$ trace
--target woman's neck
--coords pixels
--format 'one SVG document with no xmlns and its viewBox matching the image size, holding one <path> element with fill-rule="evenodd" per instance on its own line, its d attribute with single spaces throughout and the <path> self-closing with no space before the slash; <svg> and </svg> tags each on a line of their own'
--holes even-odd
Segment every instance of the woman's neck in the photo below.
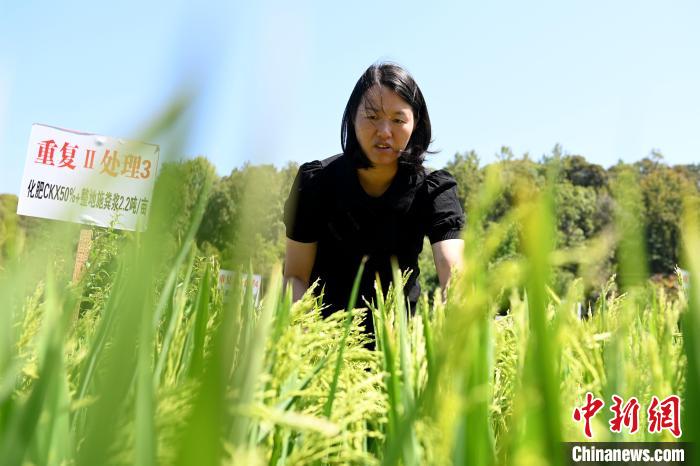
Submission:
<svg viewBox="0 0 700 466">
<path fill-rule="evenodd" d="M 398 161 L 397 164 L 377 166 L 370 168 L 357 169 L 357 173 L 360 184 L 365 192 L 372 197 L 379 197 L 386 192 L 398 171 Z"/>
</svg>

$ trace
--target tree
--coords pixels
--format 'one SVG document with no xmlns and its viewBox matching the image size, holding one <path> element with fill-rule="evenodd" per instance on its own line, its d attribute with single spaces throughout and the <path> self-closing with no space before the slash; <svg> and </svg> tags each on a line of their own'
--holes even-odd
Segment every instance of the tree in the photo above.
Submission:
<svg viewBox="0 0 700 466">
<path fill-rule="evenodd" d="M 643 175 L 640 180 L 645 216 L 645 237 L 651 273 L 672 274 L 679 262 L 680 252 L 680 224 L 684 197 L 698 192 L 691 181 L 680 173 L 663 164 L 645 159 L 637 164 L 639 170 Z"/>
<path fill-rule="evenodd" d="M 249 262 L 256 273 L 267 273 L 274 262 L 282 260 L 284 253 L 284 239 L 283 208 L 297 170 L 296 164 L 289 164 L 279 172 L 273 165 L 254 165 L 246 164 L 243 168 L 233 170 L 229 176 L 220 179 L 215 186 L 205 212 L 205 217 L 199 229 L 197 237 L 200 244 L 206 242 L 211 244 L 221 251 L 224 267 L 236 269 L 241 268 L 247 269 Z"/>
<path fill-rule="evenodd" d="M 593 237 L 602 228 L 596 221 L 596 213 L 598 206 L 596 193 L 594 189 L 575 185 L 568 182 L 558 183 L 555 192 L 555 199 L 557 226 L 557 246 L 569 248 L 582 245 L 586 239 Z"/>
<path fill-rule="evenodd" d="M 204 157 L 200 156 L 193 159 L 177 162 L 166 163 L 162 166 L 154 189 L 152 214 L 149 219 L 149 223 L 163 221 L 168 223 L 168 230 L 172 232 L 172 236 L 178 245 L 184 238 L 194 220 L 193 216 L 201 195 L 205 195 L 206 186 L 212 184 L 217 177 L 214 166 Z"/>
<path fill-rule="evenodd" d="M 589 163 L 585 158 L 579 155 L 566 156 L 561 158 L 561 166 L 562 174 L 573 186 L 591 187 L 599 190 L 607 187 L 608 183 L 607 174 L 603 168 L 599 165 Z"/>
<path fill-rule="evenodd" d="M 14 256 L 20 250 L 24 240 L 24 233 L 18 226 L 18 216 L 16 215 L 17 201 L 17 197 L 13 195 L 5 194 L 0 195 L 0 266 L 10 257 Z"/>
<path fill-rule="evenodd" d="M 458 193 L 459 198 L 462 205 L 466 209 L 471 202 L 471 198 L 478 190 L 483 179 L 483 174 L 479 167 L 479 158 L 475 151 L 472 150 L 464 154 L 456 153 L 451 161 L 448 162 L 445 168 L 453 175 L 457 183 Z"/>
</svg>

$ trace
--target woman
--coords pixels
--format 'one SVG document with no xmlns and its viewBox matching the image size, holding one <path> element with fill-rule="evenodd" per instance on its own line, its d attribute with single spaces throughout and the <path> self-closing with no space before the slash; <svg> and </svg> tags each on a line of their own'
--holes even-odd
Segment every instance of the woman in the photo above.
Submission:
<svg viewBox="0 0 700 466">
<path fill-rule="evenodd" d="M 446 288 L 452 268 L 461 266 L 463 243 L 460 232 L 464 224 L 464 215 L 457 197 L 456 182 L 444 169 L 427 173 L 422 164 L 432 138 L 430 120 L 422 93 L 409 73 L 397 65 L 383 63 L 370 66 L 355 85 L 344 112 L 341 130 L 342 153 L 326 159 L 302 164 L 285 205 L 285 221 L 287 238 L 284 277 L 291 283 L 294 299 L 298 300 L 317 278 L 324 290 L 324 304 L 329 305 L 325 315 L 346 308 L 356 273 L 363 257 L 368 256 L 359 292 L 358 306 L 363 305 L 363 298 L 369 301 L 375 296 L 374 281 L 378 273 L 385 292 L 392 276 L 390 258 L 396 257 L 401 270 L 412 269 L 404 292 L 412 309 L 420 296 L 418 258 L 426 234 L 430 239 L 441 288 Z M 372 318 L 365 318 L 365 330 L 373 335 Z"/>
</svg>

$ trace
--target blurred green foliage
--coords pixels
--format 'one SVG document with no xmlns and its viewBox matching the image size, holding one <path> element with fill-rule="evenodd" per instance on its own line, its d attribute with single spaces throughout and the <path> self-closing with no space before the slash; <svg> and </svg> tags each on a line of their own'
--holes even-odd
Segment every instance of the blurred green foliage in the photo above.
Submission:
<svg viewBox="0 0 700 466">
<path fill-rule="evenodd" d="M 671 275 L 681 262 L 679 229 L 683 199 L 686 195 L 700 197 L 700 164 L 669 166 L 658 151 L 633 164 L 619 163 L 607 169 L 587 161 L 582 155 L 564 155 L 559 145 L 537 163 L 526 154 L 517 158 L 509 147 L 502 147 L 494 164 L 482 166 L 476 151 L 458 153 L 444 166 L 457 180 L 459 197 L 468 216 L 489 166 L 498 166 L 503 188 L 486 214 L 487 221 L 494 223 L 502 221 L 518 201 L 517 196 L 532 196 L 544 186 L 547 169 L 553 166 L 557 174 L 554 189 L 555 216 L 557 225 L 555 248 L 569 250 L 584 247 L 603 233 L 612 229 L 615 200 L 610 186 L 626 168 L 636 174 L 644 203 L 640 221 L 648 254 L 648 269 L 651 274 Z M 248 163 L 219 178 L 214 166 L 202 156 L 191 160 L 163 164 L 159 177 L 186 180 L 186 188 L 160 197 L 163 209 L 170 212 L 172 236 L 165 241 L 164 247 L 177 248 L 185 234 L 198 194 L 207 180 L 214 182 L 202 222 L 196 235 L 196 242 L 200 248 L 219 257 L 223 269 L 251 269 L 266 276 L 274 263 L 283 260 L 285 233 L 282 219 L 283 207 L 298 167 L 294 162 L 280 168 L 270 165 L 255 165 Z M 0 262 L 18 253 L 40 229 L 41 220 L 15 216 L 17 197 L 5 194 L 0 197 Z M 519 224 L 514 218 L 493 259 L 494 264 L 521 255 Z M 438 283 L 432 260 L 432 252 L 427 241 L 419 260 L 421 285 L 431 296 Z M 580 275 L 580 265 L 574 262 L 560 264 L 554 271 L 553 284 L 555 292 L 562 293 L 576 276 Z M 597 289 L 617 271 L 616 255 L 610 254 L 591 279 L 588 288 Z"/>
<path fill-rule="evenodd" d="M 197 242 L 206 249 L 219 252 L 224 269 L 247 269 L 249 262 L 256 273 L 270 270 L 274 263 L 280 261 L 284 254 L 284 243 L 285 233 L 282 218 L 284 204 L 299 166 L 291 163 L 279 170 L 274 165 L 255 165 L 247 164 L 232 171 L 230 175 L 218 179 L 209 198 L 202 223 L 197 234 Z"/>
<path fill-rule="evenodd" d="M 166 164 L 160 172 L 147 232 L 136 233 L 97 228 L 84 276 L 74 284 L 63 269 L 73 261 L 78 225 L 16 218 L 12 196 L 3 198 L 3 228 L 27 240 L 2 249 L 6 260 L 0 268 L 0 450 L 3 465 L 177 464 L 316 465 L 330 464 L 419 465 L 565 464 L 559 441 L 585 440 L 581 424 L 572 421 L 571 408 L 582 406 L 588 392 L 609 402 L 611 393 L 636 397 L 646 407 L 651 396 L 680 395 L 683 400 L 683 440 L 696 441 L 700 426 L 691 413 L 697 411 L 699 319 L 697 189 L 690 176 L 678 178 L 694 197 L 686 199 L 681 238 L 692 284 L 676 296 L 638 279 L 648 235 L 653 202 L 673 199 L 672 193 L 644 192 L 644 185 L 675 176 L 658 160 L 606 170 L 557 152 L 537 163 L 503 148 L 498 162 L 482 169 L 474 156 L 455 157 L 454 168 L 460 179 L 475 183 L 462 192 L 469 216 L 465 232 L 465 266 L 443 299 L 421 300 L 413 317 L 405 311 L 401 271 L 395 268 L 389 294 L 378 293 L 369 310 L 356 309 L 322 318 L 321 302 L 309 292 L 296 304 L 283 286 L 279 264 L 270 268 L 267 289 L 259 305 L 250 290 L 234 279 L 227 293 L 216 285 L 221 261 L 229 261 L 230 267 L 266 267 L 266 261 L 281 257 L 281 209 L 297 167 L 246 166 L 219 180 L 206 158 Z M 633 284 L 620 295 L 611 281 L 604 283 L 590 318 L 577 318 L 592 263 L 618 256 L 621 284 Z M 592 423 L 595 441 L 618 441 L 601 413 Z M 623 434 L 626 441 L 675 440 L 668 430 L 656 435 L 642 428 L 635 434 Z M 376 330 L 376 352 L 367 348 L 368 335 L 361 330 L 362 312 L 369 312 Z M 423 284 L 431 287 L 429 246 L 421 260 Z M 564 294 L 550 293 L 570 276 L 576 276 Z M 511 312 L 495 319 L 504 301 Z M 598 243 L 613 230 L 616 241 Z"/>
</svg>

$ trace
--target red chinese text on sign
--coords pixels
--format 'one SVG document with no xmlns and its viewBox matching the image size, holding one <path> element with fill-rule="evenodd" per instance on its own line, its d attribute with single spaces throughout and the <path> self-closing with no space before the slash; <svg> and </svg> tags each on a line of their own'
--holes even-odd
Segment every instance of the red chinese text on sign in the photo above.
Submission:
<svg viewBox="0 0 700 466">
<path fill-rule="evenodd" d="M 682 432 L 680 426 L 680 398 L 676 395 L 672 395 L 661 401 L 655 396 L 653 396 L 648 410 L 648 415 L 649 419 L 648 428 L 648 433 L 660 432 L 663 430 L 668 430 L 677 438 L 681 436 Z"/>
<path fill-rule="evenodd" d="M 86 152 L 84 167 L 87 168 L 92 169 L 94 164 L 94 160 L 96 152 L 94 149 L 87 149 Z"/>
<path fill-rule="evenodd" d="M 44 140 L 39 143 L 39 149 L 37 157 L 34 163 L 40 163 L 46 165 L 54 165 L 53 158 L 55 150 L 57 146 L 54 140 L 52 139 L 50 140 Z"/>
<path fill-rule="evenodd" d="M 112 177 L 123 176 L 133 179 L 149 179 L 151 172 L 151 161 L 133 153 L 120 157 L 117 150 L 106 149 L 100 161 L 101 169 L 99 174 L 106 174 Z M 54 161 L 55 150 L 59 147 L 52 138 L 39 142 L 39 149 L 34 163 L 75 170 L 77 167 L 75 159 L 79 146 L 66 141 L 60 149 L 61 158 L 56 165 Z M 96 149 L 86 148 L 83 168 L 92 169 L 95 161 Z"/>
<path fill-rule="evenodd" d="M 74 161 L 76 149 L 78 149 L 78 145 L 71 145 L 66 141 L 60 150 L 62 158 L 59 162 L 58 167 L 66 167 L 72 170 L 76 168 Z"/>
<path fill-rule="evenodd" d="M 609 422 L 611 432 L 615 432 L 620 433 L 623 425 L 628 428 L 631 435 L 637 432 L 639 427 L 639 412 L 640 406 L 636 397 L 632 397 L 623 405 L 623 399 L 617 395 L 613 395 L 612 398 L 614 402 L 610 409 L 615 415 Z"/>
<path fill-rule="evenodd" d="M 590 424 L 590 419 L 604 406 L 604 402 L 600 399 L 594 397 L 592 393 L 587 392 L 586 397 L 586 403 L 584 406 L 575 408 L 573 412 L 573 419 L 578 422 L 583 418 L 585 422 L 584 429 L 584 434 L 590 439 L 592 435 Z"/>
</svg>

